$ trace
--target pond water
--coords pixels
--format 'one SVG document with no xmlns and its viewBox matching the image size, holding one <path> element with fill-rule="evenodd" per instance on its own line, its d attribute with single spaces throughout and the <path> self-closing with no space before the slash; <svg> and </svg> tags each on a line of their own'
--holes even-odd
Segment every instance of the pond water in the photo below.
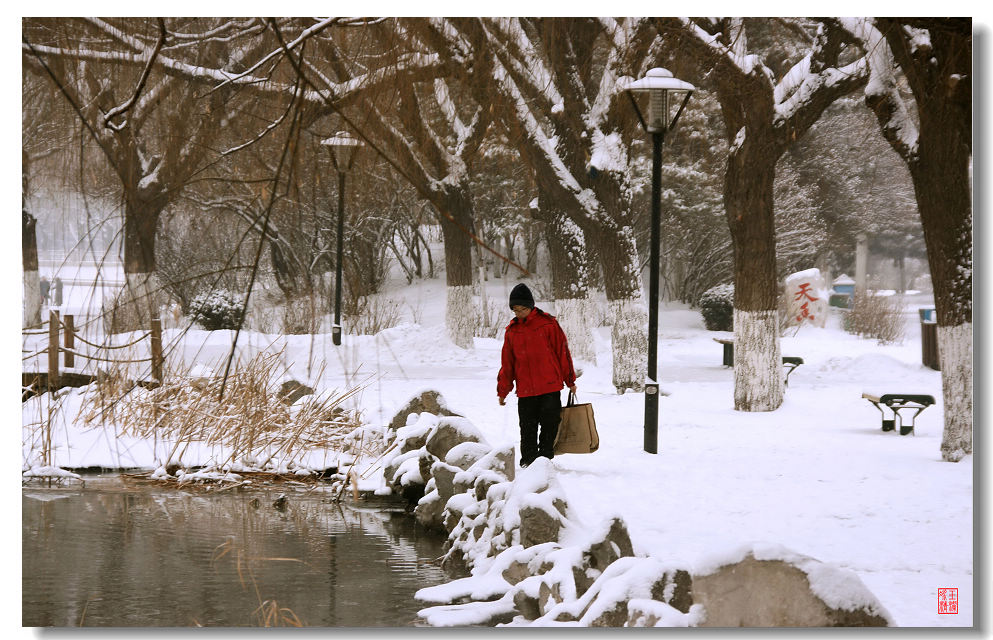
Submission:
<svg viewBox="0 0 993 640">
<path fill-rule="evenodd" d="M 286 491 L 285 509 L 274 507 L 282 489 L 224 491 L 214 494 L 161 488 L 131 487 L 115 478 L 87 479 L 84 487 L 22 489 L 22 626 L 260 626 L 299 623 L 305 626 L 399 627 L 417 624 L 416 611 L 425 606 L 412 598 L 416 590 L 450 580 L 434 561 L 441 555 L 444 538 L 420 529 L 409 514 L 354 509 L 329 502 L 327 494 Z"/>
</svg>

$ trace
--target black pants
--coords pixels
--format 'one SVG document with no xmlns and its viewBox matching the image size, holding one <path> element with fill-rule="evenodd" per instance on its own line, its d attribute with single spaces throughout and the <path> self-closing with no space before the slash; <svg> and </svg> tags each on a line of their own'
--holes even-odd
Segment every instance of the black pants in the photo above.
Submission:
<svg viewBox="0 0 993 640">
<path fill-rule="evenodd" d="M 542 395 L 519 398 L 518 404 L 521 438 L 521 456 L 523 462 L 529 463 L 539 456 L 543 456 L 550 459 L 554 456 L 553 447 L 561 417 L 561 401 L 559 391 Z"/>
</svg>

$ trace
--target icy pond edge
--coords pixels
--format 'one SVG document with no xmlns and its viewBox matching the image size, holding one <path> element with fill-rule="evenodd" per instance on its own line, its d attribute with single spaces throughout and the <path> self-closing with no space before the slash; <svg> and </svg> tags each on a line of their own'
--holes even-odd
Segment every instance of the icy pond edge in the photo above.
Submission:
<svg viewBox="0 0 993 640">
<path fill-rule="evenodd" d="M 854 572 L 802 555 L 774 543 L 746 543 L 695 562 L 652 556 L 639 551 L 620 516 L 607 515 L 598 523 L 581 522 L 570 509 L 552 461 L 540 458 L 526 469 L 517 468 L 514 445 L 492 447 L 468 419 L 453 414 L 437 392 L 425 390 L 394 417 L 395 446 L 383 469 L 386 489 L 409 502 L 420 525 L 447 535 L 442 568 L 469 576 L 417 591 L 416 598 L 428 605 L 418 615 L 432 626 L 502 625 L 517 626 L 676 626 L 761 627 L 894 626 L 894 619 Z"/>
</svg>

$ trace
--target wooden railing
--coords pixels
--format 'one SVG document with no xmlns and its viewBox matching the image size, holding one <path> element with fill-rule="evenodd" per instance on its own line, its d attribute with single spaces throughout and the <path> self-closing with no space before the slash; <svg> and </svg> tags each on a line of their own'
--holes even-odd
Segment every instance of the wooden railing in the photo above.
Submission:
<svg viewBox="0 0 993 640">
<path fill-rule="evenodd" d="M 63 354 L 63 367 L 68 368 L 76 368 L 76 358 L 121 364 L 151 362 L 151 377 L 161 384 L 163 377 L 164 356 L 162 346 L 162 327 L 160 318 L 151 319 L 149 331 L 125 344 L 117 345 L 97 344 L 87 340 L 77 333 L 73 315 L 66 315 L 62 320 L 58 311 L 51 310 L 47 329 L 22 331 L 22 335 L 48 335 L 48 343 L 46 347 L 21 358 L 25 361 L 47 353 L 47 363 L 48 389 L 59 389 L 60 370 L 59 353 Z M 77 351 L 77 342 L 99 350 L 111 351 L 129 348 L 146 339 L 150 338 L 150 358 L 128 359 L 116 358 Z"/>
</svg>

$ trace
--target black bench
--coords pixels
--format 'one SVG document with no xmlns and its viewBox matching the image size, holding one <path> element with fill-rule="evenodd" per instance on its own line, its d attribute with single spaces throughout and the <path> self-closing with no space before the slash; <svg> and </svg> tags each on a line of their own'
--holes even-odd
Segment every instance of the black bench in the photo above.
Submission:
<svg viewBox="0 0 993 640">
<path fill-rule="evenodd" d="M 906 435 L 914 433 L 914 422 L 917 416 L 925 409 L 935 403 L 934 397 L 926 394 L 902 394 L 894 393 L 879 395 L 864 393 L 861 396 L 871 402 L 882 413 L 882 431 L 886 432 L 895 430 L 898 425 L 900 435 Z M 915 412 L 909 416 L 909 425 L 904 424 L 905 417 L 899 412 L 905 409 L 911 409 Z M 892 417 L 888 419 L 884 406 L 892 411 Z"/>
<path fill-rule="evenodd" d="M 721 338 L 712 338 L 723 346 L 723 365 L 729 367 L 733 367 L 733 349 L 734 343 L 733 339 Z M 805 363 L 801 357 L 789 356 L 785 356 L 781 359 L 786 372 L 784 384 L 788 387 L 788 380 L 791 373 L 799 366 Z"/>
</svg>

